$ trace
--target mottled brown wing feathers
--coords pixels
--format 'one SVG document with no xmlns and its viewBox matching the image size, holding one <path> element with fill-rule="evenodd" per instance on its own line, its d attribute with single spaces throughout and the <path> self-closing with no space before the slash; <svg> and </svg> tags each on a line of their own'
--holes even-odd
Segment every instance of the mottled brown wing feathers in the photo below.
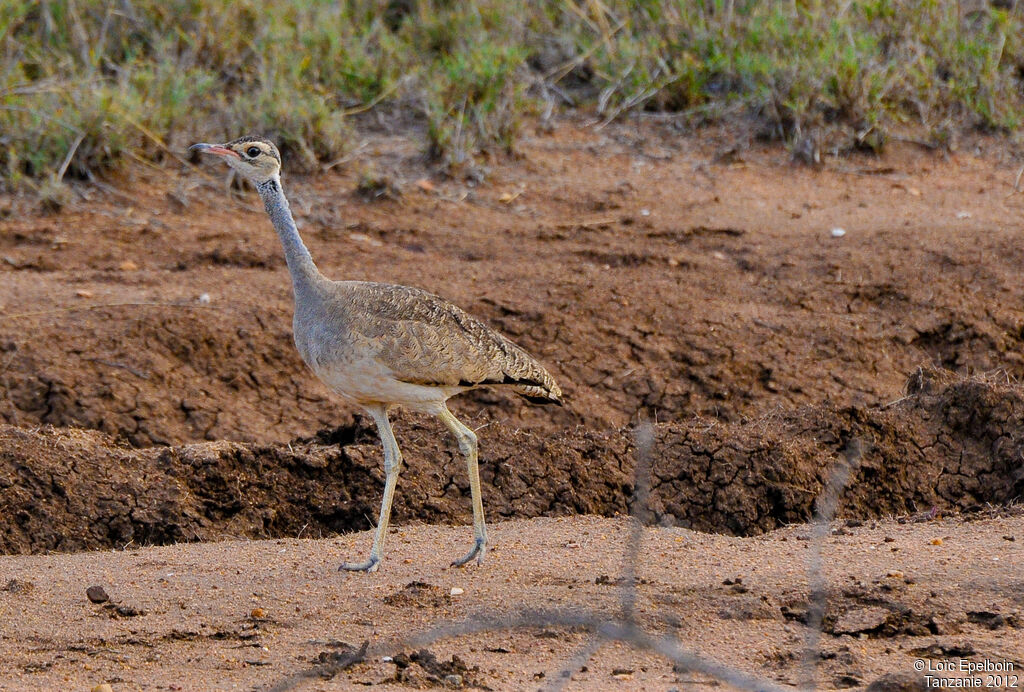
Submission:
<svg viewBox="0 0 1024 692">
<path fill-rule="evenodd" d="M 490 386 L 507 387 L 531 400 L 560 403 L 560 389 L 548 372 L 524 350 L 451 303 L 419 289 L 383 284 L 352 282 L 353 294 L 350 328 L 373 340 L 377 347 L 377 359 L 389 368 L 397 379 L 405 382 L 434 386 Z"/>
</svg>

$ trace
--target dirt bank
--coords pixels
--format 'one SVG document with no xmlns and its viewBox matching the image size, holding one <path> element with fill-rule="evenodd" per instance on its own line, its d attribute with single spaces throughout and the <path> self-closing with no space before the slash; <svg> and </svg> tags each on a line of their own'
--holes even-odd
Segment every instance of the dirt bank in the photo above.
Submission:
<svg viewBox="0 0 1024 692">
<path fill-rule="evenodd" d="M 650 458 L 652 522 L 746 536 L 810 519 L 828 480 L 851 464 L 839 505 L 840 517 L 863 519 L 928 511 L 967 510 L 1014 501 L 1024 490 L 1024 386 L 977 378 L 965 379 L 937 370 L 921 370 L 910 380 L 906 397 L 885 407 L 809 407 L 740 424 L 702 422 L 657 424 Z M 9 426 L 0 429 L 0 486 L 7 510 L 0 517 L 0 552 L 64 551 L 238 537 L 258 538 L 330 535 L 368 528 L 384 488 L 379 449 L 372 425 L 362 418 L 356 426 L 326 431 L 321 437 L 280 445 L 222 442 L 139 449 L 117 444 L 103 433 L 50 427 L 31 431 Z M 484 497 L 490 517 L 528 517 L 579 514 L 618 515 L 631 511 L 637 456 L 631 429 L 596 434 L 582 429 L 544 436 L 495 423 L 481 430 Z M 430 418 L 408 417 L 398 427 L 407 463 L 394 504 L 395 522 L 466 523 L 469 519 L 468 483 L 459 450 Z"/>
</svg>

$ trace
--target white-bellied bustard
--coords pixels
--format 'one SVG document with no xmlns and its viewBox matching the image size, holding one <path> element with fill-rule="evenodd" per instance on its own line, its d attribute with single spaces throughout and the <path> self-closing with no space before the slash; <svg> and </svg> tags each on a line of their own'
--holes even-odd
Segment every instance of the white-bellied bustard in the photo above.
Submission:
<svg viewBox="0 0 1024 692">
<path fill-rule="evenodd" d="M 282 243 L 294 290 L 294 341 L 303 360 L 328 387 L 343 398 L 362 407 L 374 418 L 382 443 L 386 478 L 382 503 L 370 556 L 365 562 L 342 564 L 340 570 L 375 571 L 380 563 L 402 457 L 388 418 L 388 409 L 396 404 L 437 416 L 455 436 L 467 463 L 472 498 L 475 544 L 466 556 L 451 563 L 460 567 L 475 558 L 482 563 L 486 549 L 486 535 L 478 468 L 476 435 L 450 412 L 445 401 L 456 394 L 482 386 L 504 387 L 538 403 L 560 403 L 561 390 L 547 371 L 521 348 L 454 305 L 425 291 L 405 286 L 369 282 L 328 280 L 320 273 L 300 237 L 280 184 L 281 157 L 274 143 L 260 137 L 248 136 L 223 144 L 195 144 L 191 149 L 218 156 L 254 184 Z"/>
</svg>

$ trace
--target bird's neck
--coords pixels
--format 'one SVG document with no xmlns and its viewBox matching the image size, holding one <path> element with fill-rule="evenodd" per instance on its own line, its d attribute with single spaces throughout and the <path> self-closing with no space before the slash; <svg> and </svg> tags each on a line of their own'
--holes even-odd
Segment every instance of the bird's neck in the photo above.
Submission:
<svg viewBox="0 0 1024 692">
<path fill-rule="evenodd" d="M 265 209 L 282 243 L 287 264 L 296 294 L 312 287 L 322 278 L 299 234 L 288 204 L 283 192 L 279 177 L 275 176 L 273 179 L 257 184 L 257 190 L 264 204 Z"/>
</svg>

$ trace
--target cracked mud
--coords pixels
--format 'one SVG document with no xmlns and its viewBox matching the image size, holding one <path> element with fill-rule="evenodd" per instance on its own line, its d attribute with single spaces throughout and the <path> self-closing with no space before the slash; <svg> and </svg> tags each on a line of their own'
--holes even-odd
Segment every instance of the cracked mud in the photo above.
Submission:
<svg viewBox="0 0 1024 692">
<path fill-rule="evenodd" d="M 546 409 L 482 390 L 453 400 L 453 409 L 479 436 L 484 501 L 493 541 L 483 568 L 447 569 L 470 538 L 469 486 L 457 447 L 436 420 L 399 412 L 394 426 L 405 457 L 383 569 L 372 577 L 337 574 L 337 564 L 363 554 L 384 481 L 373 423 L 332 397 L 301 363 L 291 341 L 291 295 L 279 245 L 252 196 L 237 198 L 190 170 L 138 171 L 113 182 L 131 201 L 90 192 L 51 216 L 0 197 L 0 619 L 0 646 L 11 652 L 0 688 L 203 687 L 196 660 L 227 686 L 270 687 L 291 676 L 305 684 L 506 689 L 544 687 L 586 642 L 586 632 L 554 628 L 487 634 L 402 649 L 385 662 L 365 648 L 476 612 L 561 604 L 617 613 L 637 460 L 634 424 L 654 421 L 648 525 L 638 565 L 638 616 L 644 624 L 764 678 L 800 685 L 811 602 L 806 570 L 819 498 L 832 478 L 848 475 L 821 553 L 826 575 L 818 683 L 837 688 L 914 689 L 913 657 L 1024 660 L 1020 642 L 1024 472 L 1024 195 L 1012 189 L 1018 165 L 999 140 L 983 139 L 945 156 L 896 146 L 883 160 L 854 156 L 813 169 L 793 165 L 786 151 L 754 145 L 720 165 L 718 151 L 735 143 L 735 132 L 685 139 L 670 127 L 611 125 L 599 133 L 567 122 L 524 139 L 522 159 L 495 162 L 482 186 L 453 178 L 416 186 L 431 171 L 402 138 L 380 138 L 373 158 L 399 172 L 400 198 L 369 202 L 355 192 L 358 168 L 287 181 L 293 209 L 311 252 L 329 277 L 414 284 L 451 299 L 533 352 L 561 382 L 567 406 Z M 568 689 L 665 689 L 712 683 L 652 655 L 608 644 L 575 674 Z M 114 600 L 93 604 L 85 593 L 95 585 Z"/>
</svg>

